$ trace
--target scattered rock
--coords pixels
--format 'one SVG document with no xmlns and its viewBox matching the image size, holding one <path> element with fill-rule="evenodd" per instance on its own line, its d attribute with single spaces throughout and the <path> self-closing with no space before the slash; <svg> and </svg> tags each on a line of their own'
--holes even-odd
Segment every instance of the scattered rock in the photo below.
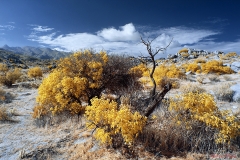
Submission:
<svg viewBox="0 0 240 160">
<path fill-rule="evenodd" d="M 236 71 L 236 73 L 240 71 L 240 62 L 236 61 L 238 62 L 234 62 L 231 64 L 231 68 L 235 73 Z"/>
<path fill-rule="evenodd" d="M 234 91 L 233 101 L 238 102 L 240 102 L 240 84 L 237 84 L 230 87 L 230 89 Z"/>
</svg>

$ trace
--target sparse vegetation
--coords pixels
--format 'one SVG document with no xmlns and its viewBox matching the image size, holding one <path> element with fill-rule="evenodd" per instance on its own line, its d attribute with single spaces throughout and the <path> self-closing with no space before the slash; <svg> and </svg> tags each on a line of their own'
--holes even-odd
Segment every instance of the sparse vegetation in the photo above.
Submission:
<svg viewBox="0 0 240 160">
<path fill-rule="evenodd" d="M 10 103 L 14 97 L 14 95 L 12 94 L 7 92 L 1 88 L 0 89 L 0 104 L 3 103 Z"/>
<path fill-rule="evenodd" d="M 213 89 L 215 95 L 217 99 L 223 101 L 232 102 L 233 100 L 234 91 L 233 91 L 230 89 L 231 85 L 232 84 L 226 83 L 224 84 L 223 84 L 219 86 L 214 87 L 214 91 Z"/>
<path fill-rule="evenodd" d="M 0 121 L 6 121 L 10 120 L 10 118 L 8 114 L 7 115 L 7 111 L 5 107 L 0 107 Z"/>
<path fill-rule="evenodd" d="M 7 85 L 5 86 L 11 87 L 12 85 L 13 84 L 20 78 L 22 74 L 20 69 L 18 68 L 13 69 L 9 69 L 5 64 L 1 64 L 0 62 L 0 84 Z"/>
<path fill-rule="evenodd" d="M 210 81 L 216 82 L 220 82 L 219 76 L 215 75 L 211 75 L 208 77 Z"/>
<path fill-rule="evenodd" d="M 27 128 L 32 122 L 28 115 L 32 105 L 25 109 L 25 106 L 33 103 L 24 102 L 24 108 L 20 104 L 21 98 L 28 96 L 29 100 L 33 99 L 32 92 L 41 83 L 38 90 L 37 103 L 34 107 L 32 115 L 35 119 L 36 124 L 45 128 L 30 128 L 31 132 L 38 132 L 42 134 L 52 134 L 58 138 L 62 137 L 58 141 L 54 140 L 44 141 L 54 143 L 26 153 L 23 148 L 20 152 L 20 158 L 30 158 L 40 155 L 46 159 L 56 156 L 62 157 L 59 153 L 64 152 L 69 155 L 69 159 L 164 159 L 175 157 L 186 159 L 204 159 L 213 153 L 239 152 L 240 128 L 239 109 L 235 112 L 239 106 L 233 99 L 234 93 L 230 88 L 239 78 L 238 74 L 231 75 L 233 71 L 228 67 L 224 66 L 222 61 L 210 60 L 214 58 L 199 57 L 195 59 L 182 58 L 182 61 L 173 64 L 169 59 L 157 65 L 154 55 L 165 48 L 151 49 L 151 41 L 140 39 L 147 48 L 150 56 L 144 57 L 132 58 L 122 55 L 108 55 L 103 51 L 97 53 L 91 50 L 82 50 L 58 61 L 32 64 L 30 69 L 26 68 L 21 71 L 12 67 L 17 66 L 14 59 L 9 59 L 10 65 L 0 64 L 0 77 L 7 77 L 7 73 L 15 73 L 11 77 L 25 73 L 20 80 L 11 79 L 13 83 L 5 83 L 0 90 L 0 120 L 4 129 L 9 126 L 8 122 L 12 122 L 16 119 L 22 120 L 28 118 Z M 10 85 L 18 82 L 18 93 L 19 97 L 10 103 L 13 98 L 12 91 L 16 89 Z M 188 49 L 184 49 L 178 53 L 183 57 L 188 57 Z M 237 58 L 235 53 L 225 55 L 229 60 Z M 18 127 L 22 127 L 20 131 L 25 129 L 22 124 L 10 130 L 15 132 Z M 234 112 L 222 110 L 223 107 L 233 108 Z M 43 70 L 45 79 L 35 79 L 43 76 Z M 79 136 L 85 131 L 87 136 Z M 226 81 L 235 81 L 226 83 L 222 78 Z"/>
</svg>

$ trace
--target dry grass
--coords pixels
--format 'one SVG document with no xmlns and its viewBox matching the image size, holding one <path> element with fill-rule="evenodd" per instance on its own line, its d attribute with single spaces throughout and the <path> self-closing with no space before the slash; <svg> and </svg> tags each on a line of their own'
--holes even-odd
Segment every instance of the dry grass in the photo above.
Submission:
<svg viewBox="0 0 240 160">
<path fill-rule="evenodd" d="M 222 77 L 226 80 L 224 81 L 232 81 L 232 77 L 228 76 L 229 75 L 225 75 Z"/>
<path fill-rule="evenodd" d="M 3 103 L 9 103 L 13 100 L 14 96 L 13 94 L 7 92 L 2 88 L 0 88 L 0 104 Z"/>
<path fill-rule="evenodd" d="M 7 108 L 2 106 L 0 106 L 0 121 L 3 122 L 18 122 L 18 120 L 15 120 L 11 118 L 14 116 L 19 116 L 21 115 L 14 110 L 7 111 Z"/>
<path fill-rule="evenodd" d="M 220 82 L 219 76 L 215 75 L 211 75 L 207 78 L 212 82 Z"/>
<path fill-rule="evenodd" d="M 222 84 L 214 87 L 213 90 L 214 93 L 217 99 L 223 101 L 231 102 L 233 101 L 234 91 L 233 91 L 230 89 L 231 85 L 230 83 L 224 83 L 226 84 Z"/>
<path fill-rule="evenodd" d="M 172 116 L 167 118 L 165 117 L 157 120 L 158 127 L 153 124 L 146 127 L 142 133 L 138 138 L 138 142 L 144 146 L 144 149 L 152 153 L 161 157 L 168 157 L 166 158 L 175 157 L 186 157 L 186 154 L 192 152 L 198 152 L 203 154 L 215 152 L 214 151 L 222 147 L 216 145 L 214 140 L 215 130 L 207 129 L 206 130 L 207 126 L 199 122 L 189 121 L 188 125 L 191 125 L 191 130 L 184 124 L 177 125 Z M 159 121 L 161 122 L 159 127 Z"/>
<path fill-rule="evenodd" d="M 123 160 L 127 160 L 119 153 L 115 153 L 117 152 L 112 149 L 108 149 L 104 147 L 100 148 L 96 150 L 93 149 L 94 145 L 91 140 L 88 141 L 81 144 L 77 144 L 73 146 L 70 147 L 68 151 L 70 156 L 69 159 L 70 160 L 74 160 L 78 159 L 89 160 L 97 159 L 102 160 L 112 160 L 116 159 Z"/>
<path fill-rule="evenodd" d="M 9 114 L 8 116 L 7 109 L 4 107 L 0 107 L 0 121 L 9 121 L 10 119 Z"/>
<path fill-rule="evenodd" d="M 198 83 L 192 83 L 190 82 L 186 84 L 181 86 L 180 89 L 181 92 L 184 93 L 194 92 L 195 93 L 202 93 L 207 91 L 205 89 L 200 87 Z"/>
<path fill-rule="evenodd" d="M 202 76 L 198 76 L 196 79 L 196 81 L 202 84 L 204 83 L 204 79 L 206 79 Z"/>
</svg>

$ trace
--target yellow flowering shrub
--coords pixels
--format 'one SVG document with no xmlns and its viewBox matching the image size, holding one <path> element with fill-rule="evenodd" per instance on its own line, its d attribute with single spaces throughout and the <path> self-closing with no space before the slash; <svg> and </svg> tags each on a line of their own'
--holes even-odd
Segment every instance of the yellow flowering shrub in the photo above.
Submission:
<svg viewBox="0 0 240 160">
<path fill-rule="evenodd" d="M 225 55 L 227 57 L 232 57 L 237 56 L 237 53 L 235 52 L 230 52 Z"/>
<path fill-rule="evenodd" d="M 223 62 L 222 61 L 212 60 L 213 61 L 209 61 L 205 63 L 201 64 L 201 68 L 202 72 L 207 74 L 210 73 L 225 74 L 230 74 L 235 72 L 231 69 L 231 68 L 227 66 L 223 66 Z"/>
<path fill-rule="evenodd" d="M 6 66 L 8 65 L 2 64 L 0 62 L 0 84 L 1 84 L 5 85 L 9 87 L 13 85 L 11 84 L 13 84 L 22 76 L 21 69 L 17 68 L 14 69 L 10 69 Z"/>
<path fill-rule="evenodd" d="M 146 123 L 147 119 L 148 118 L 143 116 L 138 112 L 132 113 L 129 108 L 131 107 L 126 104 L 121 104 L 119 107 L 118 105 L 115 101 L 111 101 L 108 99 L 99 98 L 101 99 L 95 98 L 91 99 L 91 105 L 87 106 L 86 108 L 85 115 L 88 121 L 87 126 L 90 129 L 96 129 L 94 134 L 95 138 L 101 142 L 102 143 L 111 144 L 114 139 L 112 138 L 115 136 L 120 134 L 126 144 L 131 144 L 138 135 L 143 129 Z"/>
<path fill-rule="evenodd" d="M 38 104 L 34 109 L 33 117 L 36 118 L 43 116 L 50 113 L 54 115 L 65 111 L 75 114 L 79 115 L 83 112 L 85 107 L 81 105 L 85 102 L 86 104 L 90 99 L 90 98 L 100 94 L 98 90 L 102 83 L 102 75 L 103 67 L 106 63 L 108 59 L 106 52 L 102 52 L 95 54 L 88 50 L 80 51 L 75 53 L 69 57 L 60 60 L 58 65 L 56 69 L 52 71 L 48 77 L 44 79 L 38 90 L 38 96 L 36 100 Z"/>
<path fill-rule="evenodd" d="M 200 66 L 196 63 L 191 63 L 187 65 L 186 66 L 186 72 L 190 71 L 194 73 L 198 70 L 200 70 Z"/>
<path fill-rule="evenodd" d="M 164 83 L 166 78 L 185 78 L 185 74 L 181 71 L 179 67 L 178 67 L 174 64 L 169 65 L 163 64 L 156 67 L 156 68 L 153 76 L 155 80 L 157 85 L 160 86 Z M 152 85 L 151 81 L 149 77 L 149 70 L 146 70 L 143 74 L 144 77 L 140 78 L 140 81 L 145 84 L 150 83 L 150 85 Z M 177 81 L 172 81 L 175 82 Z"/>
<path fill-rule="evenodd" d="M 148 71 L 148 69 L 145 64 L 142 63 L 138 65 L 133 67 L 133 68 L 130 69 L 130 73 L 131 72 L 139 76 L 140 77 L 142 77 L 144 73 L 147 73 Z"/>
<path fill-rule="evenodd" d="M 215 101 L 213 96 L 207 93 L 189 92 L 180 96 L 180 95 L 176 96 L 176 97 L 171 99 L 170 101 L 170 105 L 169 107 L 170 111 L 174 111 L 178 113 L 176 119 L 177 122 L 182 122 L 186 124 L 192 120 L 196 120 L 203 123 L 212 128 L 217 130 L 218 132 L 217 136 L 215 137 L 215 141 L 218 143 L 223 143 L 230 142 L 230 140 L 236 137 L 240 134 L 240 123 L 239 119 L 235 116 L 231 115 L 228 111 L 220 111 L 216 105 Z M 191 126 L 189 126 L 189 129 L 191 129 Z"/>
<path fill-rule="evenodd" d="M 129 58 L 121 56 L 113 55 L 109 56 L 103 51 L 96 53 L 90 50 L 85 50 L 83 51 L 79 51 L 70 56 L 60 60 L 59 61 L 56 68 L 50 73 L 48 77 L 44 79 L 42 83 L 38 89 L 37 105 L 34 110 L 33 117 L 38 118 L 40 113 L 41 113 L 40 117 L 45 115 L 66 113 L 70 113 L 73 115 L 80 115 L 84 113 L 85 107 L 86 105 L 91 103 L 90 101 L 93 97 L 101 95 L 103 91 L 106 93 L 110 93 L 114 92 L 116 94 L 122 91 L 129 86 L 134 87 L 137 83 L 134 76 L 129 73 L 130 69 L 133 65 L 127 61 Z M 134 85 L 129 85 L 130 82 Z M 142 87 L 136 87 L 137 89 Z"/>
<path fill-rule="evenodd" d="M 42 77 L 43 73 L 42 74 L 42 69 L 39 67 L 33 67 L 35 68 L 30 68 L 28 71 L 28 75 L 31 79 L 32 78 Z"/>
<path fill-rule="evenodd" d="M 188 49 L 186 48 L 182 48 L 184 49 L 179 50 L 178 54 L 179 52 L 179 54 L 184 53 L 188 53 Z"/>
<path fill-rule="evenodd" d="M 189 54 L 185 52 L 183 52 L 179 54 L 182 56 L 180 57 L 187 58 L 189 57 Z"/>
</svg>

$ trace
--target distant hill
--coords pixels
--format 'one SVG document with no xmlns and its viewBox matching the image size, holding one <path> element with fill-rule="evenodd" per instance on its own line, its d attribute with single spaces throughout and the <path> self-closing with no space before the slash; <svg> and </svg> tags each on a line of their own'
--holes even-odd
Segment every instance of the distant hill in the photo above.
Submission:
<svg viewBox="0 0 240 160">
<path fill-rule="evenodd" d="M 37 66 L 52 66 L 52 67 L 56 65 L 56 61 L 52 59 L 41 59 L 31 56 L 21 54 L 17 54 L 14 52 L 0 48 L 0 63 L 4 63 L 5 64 L 9 67 L 16 67 L 26 69 L 30 67 Z"/>
<path fill-rule="evenodd" d="M 10 47 L 7 45 L 5 45 L 1 48 L 7 51 L 10 51 L 20 55 L 25 55 L 30 56 L 41 59 L 59 59 L 63 57 L 65 57 L 71 53 L 69 52 L 65 52 L 61 51 L 53 50 L 49 48 L 37 47 L 25 46 L 27 47 Z"/>
</svg>

